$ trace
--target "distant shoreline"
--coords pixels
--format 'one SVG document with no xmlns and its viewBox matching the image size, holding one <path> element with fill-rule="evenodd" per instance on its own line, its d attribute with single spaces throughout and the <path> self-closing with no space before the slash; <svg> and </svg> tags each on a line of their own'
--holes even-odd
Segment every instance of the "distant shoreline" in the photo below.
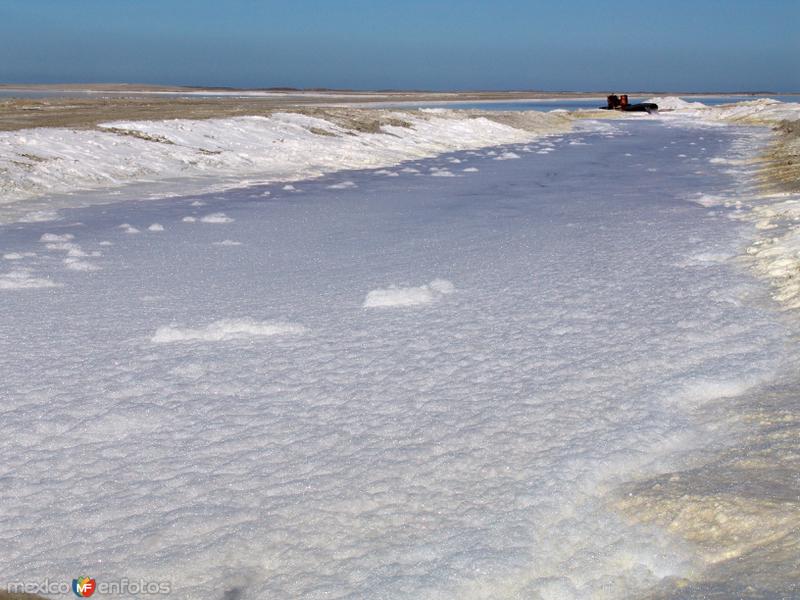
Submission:
<svg viewBox="0 0 800 600">
<path fill-rule="evenodd" d="M 605 92 L 377 92 L 265 90 L 223 90 L 208 88 L 189 88 L 157 86 L 111 85 L 28 85 L 0 84 L 0 132 L 43 127 L 62 127 L 76 129 L 94 129 L 100 123 L 123 120 L 150 121 L 176 119 L 202 119 L 247 116 L 270 116 L 276 112 L 335 106 L 355 108 L 393 109 L 465 103 L 536 102 L 574 100 L 594 100 L 599 106 L 605 102 Z M 761 95 L 755 92 L 731 94 L 680 94 L 684 97 L 700 98 L 738 98 Z M 628 92 L 633 98 L 649 98 L 660 92 Z"/>
<path fill-rule="evenodd" d="M 29 87 L 28 94 L 45 94 L 45 96 L 3 97 L 2 93 L 12 91 L 8 86 L 0 86 L 0 132 L 43 127 L 64 127 L 78 129 L 94 129 L 100 123 L 120 120 L 155 121 L 174 119 L 202 119 L 247 116 L 270 116 L 276 112 L 301 110 L 332 106 L 356 108 L 385 108 L 389 105 L 403 105 L 470 102 L 502 102 L 577 99 L 595 99 L 601 104 L 605 96 L 566 94 L 560 98 L 551 93 L 539 94 L 514 92 L 502 93 L 452 93 L 440 94 L 418 93 L 272 92 L 234 93 L 164 90 L 137 91 L 132 88 L 121 90 L 59 90 Z"/>
</svg>

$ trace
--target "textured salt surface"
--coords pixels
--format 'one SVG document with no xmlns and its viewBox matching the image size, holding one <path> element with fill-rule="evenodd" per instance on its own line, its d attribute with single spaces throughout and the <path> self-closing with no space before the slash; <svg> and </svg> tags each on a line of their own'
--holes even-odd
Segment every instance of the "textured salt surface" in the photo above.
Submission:
<svg viewBox="0 0 800 600">
<path fill-rule="evenodd" d="M 744 426 L 733 395 L 757 393 L 761 385 L 797 367 L 791 330 L 759 283 L 736 262 L 752 226 L 734 219 L 737 208 L 691 202 L 693 195 L 724 196 L 732 177 L 710 157 L 728 157 L 731 143 L 748 135 L 735 129 L 704 131 L 648 121 L 618 124 L 617 130 L 532 144 L 419 161 L 385 173 L 351 172 L 303 183 L 301 195 L 278 185 L 204 197 L 63 211 L 61 222 L 3 227 L 0 252 L 23 257 L 0 265 L 4 277 L 47 280 L 60 288 L 0 289 L 0 368 L 4 375 L 0 453 L 4 577 L 13 580 L 69 579 L 82 572 L 106 581 L 123 578 L 171 581 L 178 598 L 629 598 L 668 577 L 698 574 L 708 557 L 675 531 L 632 519 L 608 504 L 608 493 L 629 480 L 655 477 L 726 447 Z M 69 251 L 85 253 L 100 271 L 71 271 L 62 264 Z M 200 219 L 220 212 L 233 221 L 201 227 Z M 509 151 L 520 159 L 493 160 Z M 446 169 L 454 177 L 429 177 Z"/>
</svg>

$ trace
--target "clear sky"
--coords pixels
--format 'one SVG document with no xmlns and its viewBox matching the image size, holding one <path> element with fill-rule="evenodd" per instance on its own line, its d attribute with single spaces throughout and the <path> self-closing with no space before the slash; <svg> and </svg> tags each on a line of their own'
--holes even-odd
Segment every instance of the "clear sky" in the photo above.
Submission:
<svg viewBox="0 0 800 600">
<path fill-rule="evenodd" d="M 800 91 L 800 0 L 393 0 L 0 0 L 0 83 L 123 82 L 254 87 L 290 86 L 371 89 L 542 89 L 551 90 Z"/>
</svg>

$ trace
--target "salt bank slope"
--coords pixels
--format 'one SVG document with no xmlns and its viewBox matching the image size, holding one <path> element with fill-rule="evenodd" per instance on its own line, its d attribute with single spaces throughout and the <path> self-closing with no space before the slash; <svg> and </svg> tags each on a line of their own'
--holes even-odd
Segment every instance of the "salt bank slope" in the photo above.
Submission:
<svg viewBox="0 0 800 600">
<path fill-rule="evenodd" d="M 223 119 L 116 122 L 102 124 L 96 129 L 39 128 L 0 133 L 0 203 L 5 204 L 37 196 L 119 186 L 145 181 L 183 180 L 187 186 L 190 180 L 206 179 L 208 188 L 260 182 L 306 179 L 339 170 L 384 167 L 406 160 L 433 156 L 445 152 L 527 141 L 545 134 L 567 131 L 574 120 L 567 112 L 503 114 L 473 111 L 426 110 L 397 112 L 384 110 L 331 108 L 276 113 L 268 117 L 250 116 Z M 225 183 L 220 177 L 234 178 Z"/>
<path fill-rule="evenodd" d="M 773 298 L 788 309 L 800 310 L 800 103 L 784 103 L 769 98 L 711 107 L 698 102 L 686 102 L 678 97 L 651 98 L 664 109 L 660 118 L 679 127 L 708 128 L 735 126 L 757 126 L 739 136 L 732 155 L 712 158 L 711 162 L 724 165 L 737 182 L 735 188 L 720 196 L 703 195 L 698 200 L 709 207 L 718 205 L 739 209 L 738 217 L 753 224 L 758 234 L 747 249 L 757 273 L 770 281 L 774 290 Z"/>
</svg>

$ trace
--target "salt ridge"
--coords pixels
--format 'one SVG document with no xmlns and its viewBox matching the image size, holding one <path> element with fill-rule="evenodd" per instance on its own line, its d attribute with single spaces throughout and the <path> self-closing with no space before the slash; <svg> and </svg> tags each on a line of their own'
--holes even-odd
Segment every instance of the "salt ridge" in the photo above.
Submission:
<svg viewBox="0 0 800 600">
<path fill-rule="evenodd" d="M 528 141 L 546 134 L 569 130 L 574 119 L 566 114 L 530 113 L 520 117 L 519 126 L 511 126 L 486 117 L 446 110 L 415 113 L 385 113 L 408 126 L 389 124 L 374 132 L 349 129 L 322 118 L 296 113 L 277 113 L 268 117 L 256 116 L 201 120 L 121 121 L 101 124 L 99 130 L 79 130 L 60 128 L 40 128 L 0 133 L 0 206 L 41 196 L 70 193 L 75 191 L 119 187 L 139 182 L 178 179 L 186 181 L 217 176 L 255 177 L 260 182 L 291 181 L 311 178 L 339 170 L 393 166 L 406 160 L 430 157 L 446 152 Z"/>
</svg>

